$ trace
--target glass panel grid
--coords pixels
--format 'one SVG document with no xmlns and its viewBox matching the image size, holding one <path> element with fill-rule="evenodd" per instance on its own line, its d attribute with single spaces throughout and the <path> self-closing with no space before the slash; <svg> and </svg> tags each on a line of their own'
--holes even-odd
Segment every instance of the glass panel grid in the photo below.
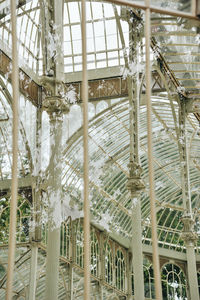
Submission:
<svg viewBox="0 0 200 300">
<path fill-rule="evenodd" d="M 123 50 L 121 45 L 115 17 L 112 5 L 107 3 L 88 2 L 86 3 L 87 11 L 87 35 L 88 69 L 104 68 L 107 67 L 123 65 L 123 55 L 121 51 Z M 65 62 L 65 72 L 67 73 L 77 71 L 81 71 L 82 67 L 81 65 L 82 59 L 77 63 L 76 57 L 81 55 L 81 39 L 80 16 L 80 2 L 76 2 L 75 8 L 77 12 L 77 16 L 70 19 L 70 15 L 74 13 L 74 9 L 73 4 L 65 3 L 64 16 L 64 57 L 66 58 Z M 127 47 L 128 47 L 128 27 L 127 22 L 121 21 L 121 25 L 123 29 Z M 72 61 L 71 61 L 67 58 L 72 58 Z"/>
<path fill-rule="evenodd" d="M 42 57 L 40 44 L 38 38 L 39 40 L 40 28 L 39 21 L 40 9 L 39 0 L 33 0 L 17 9 L 17 27 L 19 47 L 19 52 L 20 64 L 22 63 L 25 67 L 27 66 L 31 69 L 36 73 L 38 73 L 40 69 L 38 63 L 38 59 Z M 10 50 L 12 46 L 11 41 L 11 31 L 10 14 L 1 19 L 0 32 L 0 36 L 5 46 L 10 48 Z"/>
</svg>

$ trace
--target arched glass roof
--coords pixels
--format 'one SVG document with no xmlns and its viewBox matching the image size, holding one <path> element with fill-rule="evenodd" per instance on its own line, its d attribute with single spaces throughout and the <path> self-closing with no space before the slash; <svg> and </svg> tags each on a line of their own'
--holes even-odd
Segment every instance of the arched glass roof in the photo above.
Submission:
<svg viewBox="0 0 200 300">
<path fill-rule="evenodd" d="M 129 130 L 129 105 L 126 99 L 115 104 L 98 114 L 90 121 L 89 134 L 90 178 L 90 190 L 91 208 L 94 222 L 105 224 L 105 220 L 107 219 L 109 229 L 123 236 L 131 237 L 131 213 L 132 203 L 129 192 L 126 187 L 129 171 L 127 166 L 129 162 L 129 155 L 130 151 L 129 146 L 130 141 Z M 173 231 L 179 234 L 182 226 L 180 225 L 180 216 L 183 209 L 180 162 L 179 153 L 174 121 L 171 109 L 170 102 L 167 98 L 161 98 L 153 97 L 153 131 L 155 182 L 156 201 L 159 220 L 159 229 L 161 233 L 160 237 L 162 242 L 162 235 L 165 230 L 171 232 L 171 240 L 167 239 L 167 244 L 173 243 Z M 64 156 L 63 184 L 68 203 L 77 209 L 82 209 L 83 173 L 83 150 L 82 129 L 80 128 L 68 141 Z M 199 140 L 199 123 L 191 113 L 187 119 L 187 136 L 189 145 L 192 204 L 193 208 L 199 208 L 199 194 L 198 190 L 199 180 L 199 174 L 198 163 L 200 159 L 200 154 L 198 146 Z M 147 149 L 146 106 L 141 106 L 140 117 L 140 141 L 141 145 L 140 154 L 141 162 L 146 189 L 141 195 L 142 218 L 144 227 L 144 242 L 148 240 L 148 232 L 150 209 L 148 190 L 148 170 Z M 168 216 L 171 223 L 166 225 L 165 214 Z M 175 217 L 169 217 L 172 210 Z M 174 225 L 174 218 L 179 221 Z"/>
<path fill-rule="evenodd" d="M 131 221 L 132 200 L 126 186 L 129 175 L 128 167 L 130 151 L 129 146 L 130 142 L 129 121 L 129 105 L 128 100 L 122 99 L 104 109 L 90 120 L 89 133 L 90 181 L 90 194 L 92 218 L 93 222 L 101 225 L 111 232 L 116 232 L 123 237 L 130 237 L 132 228 Z M 160 246 L 179 249 L 181 244 L 180 235 L 182 227 L 180 220 L 184 208 L 183 206 L 180 163 L 179 153 L 174 121 L 169 100 L 165 98 L 153 97 L 153 127 L 155 186 L 156 200 L 158 219 L 158 225 Z M 64 207 L 71 208 L 64 213 L 73 217 L 82 216 L 83 198 L 83 149 L 82 126 L 64 144 L 62 184 L 64 189 Z M 35 120 L 33 106 L 29 107 L 30 102 L 26 102 L 21 98 L 21 109 L 20 138 L 22 142 L 19 149 L 20 177 L 24 177 L 28 175 L 35 175 L 33 166 L 35 143 L 31 133 Z M 187 118 L 187 136 L 189 148 L 191 191 L 192 205 L 193 209 L 199 210 L 199 175 L 200 151 L 198 145 L 200 137 L 199 132 L 199 123 L 193 114 L 189 114 Z M 150 229 L 150 210 L 148 190 L 148 173 L 146 119 L 146 105 L 141 105 L 140 120 L 140 155 L 143 172 L 142 177 L 145 183 L 146 189 L 141 195 L 141 201 L 143 232 L 143 243 L 150 243 L 151 238 Z M 9 100 L 9 93 L 2 80 L 4 88 L 1 92 L 1 104 L 2 108 L 1 121 L 2 154 L 1 169 L 1 179 L 11 178 L 11 144 L 10 135 L 12 115 Z M 45 149 L 47 144 L 49 128 L 43 125 L 43 137 L 45 137 Z M 42 159 L 43 171 L 48 167 L 49 152 L 45 151 L 46 161 Z M 32 121 L 26 119 L 31 112 L 33 117 Z M 174 103 L 176 114 L 178 113 L 176 103 Z M 78 110 L 75 117 L 82 112 Z"/>
</svg>

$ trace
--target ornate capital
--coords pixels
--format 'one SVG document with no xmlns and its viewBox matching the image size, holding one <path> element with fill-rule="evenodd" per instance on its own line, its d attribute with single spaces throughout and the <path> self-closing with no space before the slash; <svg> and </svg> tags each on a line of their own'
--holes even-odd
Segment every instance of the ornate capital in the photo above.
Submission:
<svg viewBox="0 0 200 300">
<path fill-rule="evenodd" d="M 181 219 L 182 222 L 184 227 L 182 232 L 181 237 L 185 243 L 186 246 L 194 246 L 198 239 L 198 235 L 197 234 L 194 230 L 194 224 L 195 222 L 192 214 L 188 213 L 189 214 L 185 214 Z"/>
<path fill-rule="evenodd" d="M 183 232 L 181 235 L 181 237 L 183 240 L 186 246 L 194 246 L 196 243 L 198 239 L 198 235 L 194 232 Z"/>
<path fill-rule="evenodd" d="M 59 96 L 48 96 L 44 99 L 43 104 L 43 108 L 49 115 L 53 115 L 54 114 L 58 116 L 69 112 L 69 105 L 67 101 L 63 98 Z"/>
<path fill-rule="evenodd" d="M 141 178 L 142 169 L 139 164 L 134 163 L 136 162 L 130 161 L 130 163 L 128 165 L 130 171 L 129 171 L 130 173 L 126 187 L 131 193 L 132 194 L 139 192 L 145 188 L 145 186 L 143 180 Z"/>
</svg>

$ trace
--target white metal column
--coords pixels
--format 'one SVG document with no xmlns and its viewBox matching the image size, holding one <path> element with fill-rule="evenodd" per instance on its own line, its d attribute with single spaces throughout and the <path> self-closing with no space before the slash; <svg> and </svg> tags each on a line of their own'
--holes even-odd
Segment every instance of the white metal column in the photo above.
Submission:
<svg viewBox="0 0 200 300">
<path fill-rule="evenodd" d="M 41 105 L 41 89 L 39 95 L 40 103 L 39 101 L 39 106 L 37 109 L 36 133 L 36 157 L 34 167 L 34 172 L 36 177 L 36 181 L 32 187 L 32 197 L 33 213 L 33 217 L 32 215 L 34 227 L 30 235 L 31 245 L 31 260 L 30 267 L 29 288 L 29 300 L 35 300 L 37 277 L 38 255 L 38 244 L 41 240 L 41 226 L 42 228 L 41 219 L 41 185 L 40 187 L 41 182 L 40 178 L 41 174 L 40 175 L 41 169 L 41 127 L 42 123 L 41 118 L 42 114 Z"/>
<path fill-rule="evenodd" d="M 49 165 L 49 178 L 47 179 L 48 185 L 48 189 L 47 191 L 49 199 L 48 206 L 48 226 L 47 249 L 46 272 L 46 279 L 45 300 L 57 300 L 58 298 L 59 265 L 60 247 L 60 227 L 62 219 L 61 218 L 61 192 L 62 188 L 61 183 L 62 179 L 61 174 L 62 176 L 62 142 L 61 144 L 62 136 L 62 125 L 63 121 L 62 117 L 63 109 L 63 100 L 58 97 L 47 97 L 44 102 L 43 105 L 48 112 L 50 117 L 50 133 L 51 153 Z"/>
<path fill-rule="evenodd" d="M 12 149 L 12 177 L 11 192 L 10 215 L 9 234 L 8 265 L 7 273 L 6 296 L 6 300 L 12 300 L 12 292 L 14 271 L 15 257 L 16 235 L 16 221 L 17 205 L 18 183 L 17 175 L 18 173 L 17 163 L 18 157 L 18 109 L 19 87 L 19 79 L 18 58 L 17 35 L 17 31 L 16 20 L 17 22 L 16 13 L 16 0 L 11 0 L 11 9 L 12 43 L 12 78 L 13 100 L 12 108 L 13 110 Z"/>
<path fill-rule="evenodd" d="M 192 245 L 187 245 L 187 262 L 188 274 L 189 288 L 190 292 L 191 300 L 198 300 L 199 298 L 198 284 L 197 277 L 196 259 L 194 248 L 194 247 L 193 243 Z"/>
<path fill-rule="evenodd" d="M 129 168 L 129 177 L 127 187 L 130 191 L 130 193 L 132 204 L 132 238 L 131 242 L 132 260 L 133 269 L 134 277 L 134 298 L 140 300 L 144 300 L 144 286 L 143 263 L 142 240 L 141 215 L 140 193 L 144 188 L 144 184 L 141 178 L 142 170 L 140 166 L 140 156 L 139 152 L 140 146 L 139 125 L 140 121 L 139 115 L 140 99 L 140 95 L 139 68 L 137 68 L 137 64 L 139 64 L 139 48 L 141 33 L 139 29 L 139 21 L 136 17 L 133 11 L 129 10 L 128 16 L 129 26 L 129 63 L 128 68 L 134 64 L 135 66 L 135 72 L 132 76 L 128 76 L 128 82 L 129 104 L 130 110 L 129 114 L 130 130 L 130 162 L 128 166 Z M 132 73 L 130 69 L 130 74 Z"/>
<path fill-rule="evenodd" d="M 84 156 L 84 197 L 84 300 L 90 300 L 90 212 L 89 189 L 89 166 L 88 143 L 88 90 L 87 67 L 87 52 L 86 29 L 86 1 L 82 0 L 81 5 L 81 16 L 82 44 L 82 89 L 83 111 L 83 134 Z"/>
<path fill-rule="evenodd" d="M 145 35 L 146 69 L 145 75 L 146 79 L 146 90 L 147 112 L 147 120 L 148 142 L 148 156 L 149 178 L 149 195 L 150 199 L 151 217 L 152 244 L 153 250 L 153 264 L 155 281 L 155 285 L 156 299 L 158 300 L 162 300 L 161 276 L 160 275 L 160 266 L 158 248 L 157 228 L 156 213 L 155 197 L 154 180 L 153 154 L 152 128 L 152 114 L 151 91 L 151 71 L 150 50 L 151 46 L 150 44 L 151 30 L 150 32 L 151 26 L 151 21 L 150 17 L 151 13 L 150 8 L 150 0 L 145 1 L 146 6 L 145 13 Z"/>
<path fill-rule="evenodd" d="M 49 178 L 47 178 L 49 203 L 48 212 L 48 226 L 47 249 L 46 276 L 45 299 L 48 300 L 57 300 L 58 298 L 59 261 L 60 251 L 60 235 L 61 213 L 61 195 L 62 187 L 61 182 L 62 164 L 62 157 L 61 142 L 62 134 L 63 114 L 70 110 L 69 109 L 66 99 L 64 97 L 65 93 L 65 89 L 63 84 L 64 74 L 63 37 L 63 12 L 64 0 L 48 0 L 44 1 L 40 0 L 43 7 L 41 11 L 42 15 L 43 24 L 42 40 L 43 38 L 43 72 L 44 72 L 42 80 L 46 88 L 47 95 L 43 102 L 43 108 L 48 112 L 50 119 L 50 131 L 51 155 L 49 165 Z M 51 51 L 51 41 L 53 41 L 55 46 L 54 53 L 53 55 Z"/>
<path fill-rule="evenodd" d="M 132 210 L 132 226 L 133 230 L 132 235 L 132 254 L 134 273 L 134 295 L 135 299 L 142 300 L 144 300 L 144 285 L 143 264 L 143 259 L 142 244 L 142 240 L 141 219 L 141 213 L 140 200 L 138 195 L 137 199 L 137 203 Z"/>
<path fill-rule="evenodd" d="M 182 192 L 182 197 L 183 201 L 184 213 L 182 219 L 183 227 L 182 238 L 184 241 L 186 248 L 187 262 L 188 276 L 189 288 L 191 300 L 199 300 L 199 295 L 197 277 L 197 272 L 195 250 L 195 245 L 198 239 L 198 237 L 194 229 L 194 214 L 192 208 L 190 182 L 189 161 L 187 145 L 186 113 L 186 99 L 180 99 L 179 102 L 179 140 L 178 138 L 180 157 L 181 170 Z"/>
<path fill-rule="evenodd" d="M 37 273 L 37 268 L 38 250 L 38 245 L 36 244 L 32 244 L 31 247 L 31 256 L 30 271 L 29 288 L 29 300 L 35 300 L 36 285 Z"/>
</svg>

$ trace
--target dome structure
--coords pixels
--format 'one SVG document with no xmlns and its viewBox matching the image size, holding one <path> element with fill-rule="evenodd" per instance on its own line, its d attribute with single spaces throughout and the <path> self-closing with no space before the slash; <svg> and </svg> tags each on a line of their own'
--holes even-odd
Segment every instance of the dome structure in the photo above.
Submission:
<svg viewBox="0 0 200 300">
<path fill-rule="evenodd" d="M 1 0 L 0 5 L 0 135 L 1 143 L 0 192 L 0 299 L 54 300 L 63 299 L 106 300 L 111 299 L 128 300 L 163 299 L 198 300 L 200 291 L 200 225 L 199 221 L 200 203 L 200 62 L 199 58 L 200 28 L 198 1 L 171 0 L 167 2 L 162 0 L 138 1 L 117 0 L 104 2 L 98 1 L 29 0 L 13 1 Z"/>
</svg>

